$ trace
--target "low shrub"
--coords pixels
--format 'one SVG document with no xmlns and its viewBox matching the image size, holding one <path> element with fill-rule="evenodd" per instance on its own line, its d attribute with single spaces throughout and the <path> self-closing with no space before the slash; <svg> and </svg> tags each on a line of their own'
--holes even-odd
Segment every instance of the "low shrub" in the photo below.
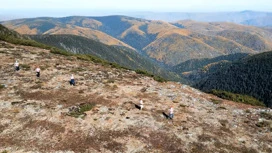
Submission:
<svg viewBox="0 0 272 153">
<path fill-rule="evenodd" d="M 221 98 L 237 102 L 248 104 L 256 106 L 265 106 L 264 103 L 263 103 L 257 99 L 253 97 L 246 95 L 237 94 L 225 91 L 219 90 L 211 90 L 211 92 L 210 93 L 215 95 Z"/>
<path fill-rule="evenodd" d="M 1 84 L 0 86 L 0 90 L 4 89 L 5 87 L 6 86 Z"/>
<path fill-rule="evenodd" d="M 86 116 L 85 112 L 90 110 L 96 105 L 88 103 L 83 103 L 85 104 L 81 104 L 78 106 L 74 107 L 70 110 L 69 111 L 67 114 L 69 116 L 76 117 L 74 118 L 82 117 Z"/>
<path fill-rule="evenodd" d="M 156 81 L 161 82 L 167 82 L 167 80 L 159 76 L 154 75 L 144 70 L 143 70 L 138 69 L 134 71 L 138 74 L 141 74 L 146 76 L 151 77 Z"/>
<path fill-rule="evenodd" d="M 212 99 L 214 98 L 210 99 L 212 103 L 217 104 L 221 103 L 222 101 L 223 100 Z"/>
<path fill-rule="evenodd" d="M 25 70 L 28 71 L 30 70 L 30 66 L 26 64 L 21 64 L 20 67 Z"/>
<path fill-rule="evenodd" d="M 272 120 L 272 114 L 270 114 L 266 112 L 261 112 L 260 115 L 261 117 L 267 119 L 268 120 Z"/>
<path fill-rule="evenodd" d="M 86 70 L 80 67 L 78 67 L 76 68 L 71 70 L 70 72 L 75 73 L 84 71 Z"/>
</svg>

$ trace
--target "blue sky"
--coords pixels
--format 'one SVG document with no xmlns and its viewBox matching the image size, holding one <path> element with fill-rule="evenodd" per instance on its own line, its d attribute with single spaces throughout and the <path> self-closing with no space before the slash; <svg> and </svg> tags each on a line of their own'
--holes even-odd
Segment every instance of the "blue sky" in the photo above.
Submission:
<svg viewBox="0 0 272 153">
<path fill-rule="evenodd" d="M 272 0 L 0 0 L 1 1 L 0 9 L 14 9 L 74 9 L 76 10 L 81 9 L 85 9 L 108 10 L 117 10 L 156 11 L 177 11 L 186 12 L 190 11 L 199 12 L 206 11 L 204 12 L 221 11 L 240 11 L 244 10 L 267 11 L 272 11 Z"/>
<path fill-rule="evenodd" d="M 0 0 L 0 19 L 4 17 L 9 18 L 28 17 L 49 16 L 58 17 L 63 16 L 80 15 L 91 16 L 102 15 L 121 14 L 124 12 L 142 11 L 155 12 L 222 12 L 250 10 L 257 11 L 272 12 L 272 0 Z"/>
</svg>

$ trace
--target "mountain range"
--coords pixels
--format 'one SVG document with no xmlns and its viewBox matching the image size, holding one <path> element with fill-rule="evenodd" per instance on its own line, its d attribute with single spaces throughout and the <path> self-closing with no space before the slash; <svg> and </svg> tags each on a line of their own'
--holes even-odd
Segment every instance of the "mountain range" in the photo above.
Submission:
<svg viewBox="0 0 272 153">
<path fill-rule="evenodd" d="M 161 20 L 169 22 L 175 22 L 179 20 L 192 20 L 202 22 L 230 22 L 238 24 L 249 25 L 257 26 L 261 27 L 268 26 L 272 26 L 272 21 L 270 20 L 272 16 L 272 12 L 260 12 L 248 10 L 243 10 L 245 11 L 233 12 L 181 12 L 132 12 L 127 14 L 127 15 L 139 18 L 142 18 L 150 20 Z"/>
<path fill-rule="evenodd" d="M 55 18 L 37 18 L 14 20 L 2 22 L 1 23 L 9 28 L 14 30 L 22 34 L 34 35 L 53 34 L 72 34 L 96 40 L 109 45 L 115 45 L 122 46 L 136 50 L 159 62 L 169 66 L 173 66 L 191 59 L 209 58 L 236 53 L 256 53 L 272 50 L 272 42 L 271 31 L 267 28 L 261 28 L 224 22 L 198 22 L 190 20 L 186 20 L 174 22 L 157 21 L 123 16 L 90 17 L 72 16 L 73 17 Z"/>
</svg>

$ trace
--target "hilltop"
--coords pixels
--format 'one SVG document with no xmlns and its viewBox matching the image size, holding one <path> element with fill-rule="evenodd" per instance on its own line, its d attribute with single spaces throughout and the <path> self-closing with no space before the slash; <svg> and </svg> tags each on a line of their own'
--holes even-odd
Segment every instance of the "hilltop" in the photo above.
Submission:
<svg viewBox="0 0 272 153">
<path fill-rule="evenodd" d="M 246 105 L 220 99 L 212 95 L 201 92 L 186 85 L 174 82 L 157 82 L 153 78 L 142 75 L 130 70 L 115 67 L 94 61 L 85 60 L 79 56 L 67 54 L 56 54 L 48 49 L 26 46 L 16 45 L 1 41 L 0 46 L 1 59 L 0 64 L 0 148 L 0 152 L 113 152 L 195 152 L 250 152 L 254 153 L 261 152 L 272 152 L 272 131 L 272 113 L 271 109 Z M 174 107 L 174 121 L 166 119 L 162 112 L 167 113 L 170 106 Z M 70 86 L 68 82 L 71 74 L 75 74 L 76 86 Z M 34 69 L 38 64 L 41 69 L 41 78 L 36 78 Z M 141 97 L 144 102 L 144 108 L 141 112 L 134 105 L 139 103 Z M 15 72 L 13 65 L 15 60 L 19 60 L 21 71 Z"/>
<path fill-rule="evenodd" d="M 212 58 L 219 56 L 240 53 L 248 53 L 253 54 L 262 52 L 272 50 L 272 45 L 271 30 L 264 28 L 243 25 L 225 22 L 198 22 L 190 20 L 186 20 L 174 22 L 170 22 L 150 20 L 123 16 L 88 17 L 75 16 L 70 17 L 56 18 L 40 18 L 24 19 L 0 22 L 9 28 L 15 30 L 21 34 L 36 35 L 42 35 L 47 34 L 51 35 L 58 34 L 69 34 L 81 36 L 101 42 L 110 45 L 121 46 L 136 50 L 141 53 L 155 60 L 168 66 L 174 66 L 191 59 Z"/>
</svg>

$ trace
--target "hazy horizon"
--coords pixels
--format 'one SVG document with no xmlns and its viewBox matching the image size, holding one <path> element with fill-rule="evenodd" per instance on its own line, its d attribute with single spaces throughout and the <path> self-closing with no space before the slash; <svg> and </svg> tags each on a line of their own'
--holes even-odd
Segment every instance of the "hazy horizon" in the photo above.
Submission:
<svg viewBox="0 0 272 153">
<path fill-rule="evenodd" d="M 33 0 L 26 0 L 22 1 L 14 0 L 9 0 L 2 3 L 0 7 L 0 21 L 24 18 L 45 17 L 55 17 L 78 16 L 98 16 L 119 15 L 123 15 L 140 17 L 143 13 L 147 14 L 158 13 L 202 13 L 225 12 L 239 12 L 247 10 L 259 12 L 272 12 L 272 0 L 232 0 L 221 2 L 223 1 L 205 0 L 207 1 L 195 0 L 186 1 L 184 0 L 140 0 L 136 1 L 114 0 L 116 1 L 108 0 L 93 1 L 85 0 L 41 0 L 37 1 Z"/>
</svg>

